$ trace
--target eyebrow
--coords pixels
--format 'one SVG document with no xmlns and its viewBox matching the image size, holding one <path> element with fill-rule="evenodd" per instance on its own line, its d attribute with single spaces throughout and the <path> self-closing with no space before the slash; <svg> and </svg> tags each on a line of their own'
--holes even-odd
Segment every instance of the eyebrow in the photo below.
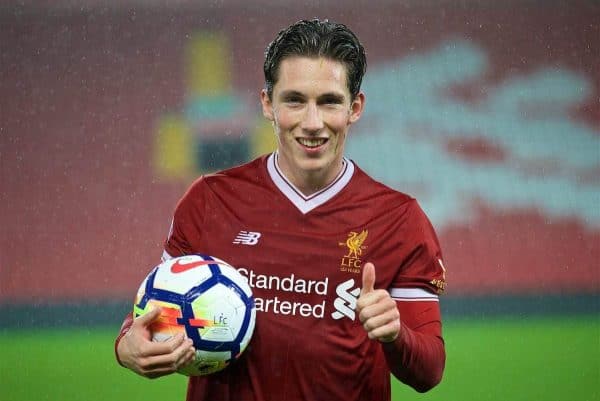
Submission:
<svg viewBox="0 0 600 401">
<path fill-rule="evenodd" d="M 336 102 L 343 103 L 345 99 L 345 95 L 335 92 L 329 92 L 319 95 L 316 101 L 324 101 L 322 100 L 332 101 Z M 299 97 L 303 99 L 307 97 L 301 92 L 294 90 L 287 90 L 289 91 L 284 91 L 280 93 L 280 98 L 287 99 L 285 98 Z"/>
<path fill-rule="evenodd" d="M 342 103 L 344 102 L 345 98 L 344 94 L 340 94 L 335 92 L 330 92 L 322 95 L 318 97 L 318 100 L 325 100 L 329 102 Z"/>
<path fill-rule="evenodd" d="M 284 91 L 280 93 L 280 97 L 282 98 L 299 97 L 304 98 L 305 96 L 300 92 L 293 90 L 287 90 L 289 91 Z"/>
</svg>

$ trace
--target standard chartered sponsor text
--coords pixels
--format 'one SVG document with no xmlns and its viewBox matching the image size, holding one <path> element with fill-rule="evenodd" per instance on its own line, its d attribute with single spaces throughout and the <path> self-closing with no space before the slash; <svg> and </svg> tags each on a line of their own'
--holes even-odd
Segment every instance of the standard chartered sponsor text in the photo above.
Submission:
<svg viewBox="0 0 600 401">
<path fill-rule="evenodd" d="M 247 279 L 248 283 L 251 288 L 267 289 L 273 291 L 277 291 L 301 294 L 310 294 L 312 293 L 324 296 L 327 295 L 329 279 L 328 276 L 322 280 L 306 280 L 298 277 L 293 273 L 288 276 L 282 277 L 271 275 L 268 276 L 256 273 L 252 270 L 242 267 L 237 270 Z M 256 311 L 287 315 L 298 315 L 304 317 L 324 318 L 324 314 L 326 301 L 315 304 L 284 300 L 277 296 L 270 298 L 262 298 L 254 296 Z"/>
</svg>

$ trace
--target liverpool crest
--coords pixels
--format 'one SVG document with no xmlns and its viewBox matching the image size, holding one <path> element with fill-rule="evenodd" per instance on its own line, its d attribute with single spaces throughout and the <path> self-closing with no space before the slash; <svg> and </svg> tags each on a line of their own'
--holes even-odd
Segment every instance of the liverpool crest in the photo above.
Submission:
<svg viewBox="0 0 600 401">
<path fill-rule="evenodd" d="M 360 273 L 360 270 L 362 263 L 361 257 L 363 250 L 367 248 L 363 243 L 364 243 L 368 235 L 368 230 L 363 230 L 359 233 L 353 231 L 349 233 L 345 242 L 340 242 L 339 246 L 347 247 L 348 253 L 342 257 L 340 265 L 341 271 L 345 271 L 353 273 Z"/>
</svg>

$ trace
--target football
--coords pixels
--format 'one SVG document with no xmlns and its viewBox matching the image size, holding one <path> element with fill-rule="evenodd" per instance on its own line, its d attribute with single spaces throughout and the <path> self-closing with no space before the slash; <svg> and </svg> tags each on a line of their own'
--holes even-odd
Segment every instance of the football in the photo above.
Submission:
<svg viewBox="0 0 600 401">
<path fill-rule="evenodd" d="M 253 296 L 246 279 L 232 266 L 218 258 L 199 254 L 194 254 L 171 259 L 156 266 L 141 283 L 134 302 L 134 318 L 143 315 L 156 306 L 162 307 L 161 316 L 150 326 L 154 341 L 163 341 L 181 332 L 193 340 L 197 355 L 192 363 L 182 368 L 177 372 L 189 376 L 207 375 L 221 370 L 240 357 L 250 341 L 254 330 L 256 315 Z"/>
</svg>

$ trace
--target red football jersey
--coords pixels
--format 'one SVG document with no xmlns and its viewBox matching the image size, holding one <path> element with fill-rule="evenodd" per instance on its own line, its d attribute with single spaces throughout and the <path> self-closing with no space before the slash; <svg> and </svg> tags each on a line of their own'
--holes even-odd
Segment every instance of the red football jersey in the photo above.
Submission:
<svg viewBox="0 0 600 401">
<path fill-rule="evenodd" d="M 213 255 L 235 266 L 248 280 L 254 294 L 257 311 L 256 328 L 250 344 L 240 359 L 223 371 L 209 376 L 190 378 L 187 400 L 254 400 L 258 401 L 281 400 L 345 400 L 389 401 L 390 397 L 390 372 L 380 343 L 369 339 L 354 310 L 360 291 L 363 264 L 373 262 L 376 270 L 376 288 L 387 289 L 399 303 L 429 302 L 439 312 L 436 294 L 443 290 L 445 280 L 441 252 L 432 226 L 414 199 L 375 181 L 346 158 L 340 175 L 327 187 L 307 198 L 280 173 L 275 152 L 242 166 L 202 177 L 192 185 L 177 206 L 165 248 L 164 259 L 196 252 Z M 414 316 L 405 312 L 401 318 L 406 327 L 418 326 Z"/>
</svg>

